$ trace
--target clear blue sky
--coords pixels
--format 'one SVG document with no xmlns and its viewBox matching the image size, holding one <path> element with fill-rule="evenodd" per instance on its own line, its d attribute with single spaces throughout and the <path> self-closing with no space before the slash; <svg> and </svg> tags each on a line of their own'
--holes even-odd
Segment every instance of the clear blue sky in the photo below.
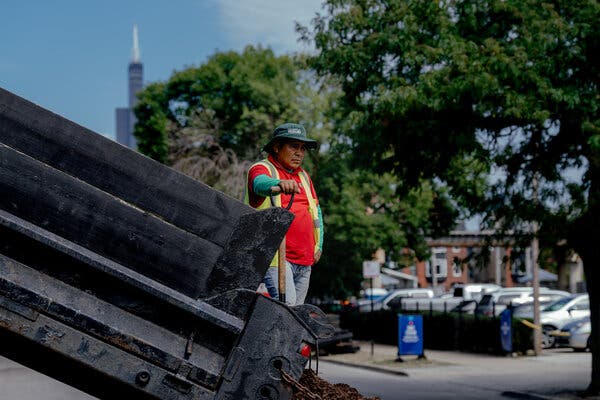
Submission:
<svg viewBox="0 0 600 400">
<path fill-rule="evenodd" d="M 174 71 L 201 64 L 216 51 L 241 50 L 248 44 L 268 46 L 279 54 L 311 49 L 297 42 L 298 35 L 294 31 L 294 21 L 307 25 L 317 12 L 322 12 L 320 0 L 65 0 L 3 0 L 0 9 L 0 86 L 94 131 L 115 138 L 115 107 L 127 107 L 127 67 L 131 57 L 133 24 L 138 25 L 141 60 L 144 65 L 144 83 L 167 80 Z"/>
</svg>

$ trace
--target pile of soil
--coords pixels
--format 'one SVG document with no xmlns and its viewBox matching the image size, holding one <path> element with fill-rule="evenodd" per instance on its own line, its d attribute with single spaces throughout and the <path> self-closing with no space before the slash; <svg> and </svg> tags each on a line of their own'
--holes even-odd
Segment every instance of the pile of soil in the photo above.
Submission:
<svg viewBox="0 0 600 400">
<path fill-rule="evenodd" d="M 303 374 L 299 382 L 310 394 L 304 393 L 301 391 L 294 391 L 293 400 L 314 400 L 315 397 L 324 400 L 381 400 L 377 397 L 365 397 L 359 393 L 356 389 L 346 384 L 339 383 L 337 384 L 332 384 L 320 378 L 313 370 L 305 369 Z"/>
</svg>

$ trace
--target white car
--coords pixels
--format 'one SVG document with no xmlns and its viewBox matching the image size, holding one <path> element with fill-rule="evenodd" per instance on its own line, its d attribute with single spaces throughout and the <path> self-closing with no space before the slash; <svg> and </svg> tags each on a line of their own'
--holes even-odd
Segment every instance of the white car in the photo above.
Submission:
<svg viewBox="0 0 600 400">
<path fill-rule="evenodd" d="M 533 288 L 529 288 L 529 291 L 519 291 L 521 292 L 511 291 L 510 288 L 505 291 L 501 291 L 497 297 L 497 304 L 506 306 L 510 304 L 515 306 L 521 304 L 532 303 L 534 299 L 533 294 Z M 540 303 L 550 304 L 560 299 L 571 296 L 571 293 L 560 290 L 555 290 L 541 287 L 539 291 L 539 299 Z"/>
<path fill-rule="evenodd" d="M 507 287 L 483 296 L 475 310 L 475 314 L 491 316 L 495 315 L 497 316 L 510 305 L 516 307 L 521 305 L 533 303 L 533 287 Z M 539 296 L 540 305 L 548 305 L 555 301 L 572 295 L 569 292 L 558 290 L 549 289 L 545 287 L 540 287 Z M 522 318 L 526 317 L 533 318 L 533 308 L 531 307 L 531 315 L 527 315 L 524 309 L 520 310 L 518 316 Z"/>
<path fill-rule="evenodd" d="M 550 348 L 555 346 L 556 337 L 550 333 L 560 330 L 568 323 L 574 320 L 590 316 L 589 299 L 588 294 L 576 294 L 571 296 L 563 298 L 552 303 L 542 310 L 540 314 L 540 321 L 542 325 L 542 346 L 545 348 Z"/>
<path fill-rule="evenodd" d="M 576 351 L 585 351 L 586 349 L 590 349 L 590 341 L 591 327 L 591 323 L 589 319 L 585 322 L 579 322 L 571 331 L 571 335 L 569 339 L 569 347 L 571 347 Z"/>
<path fill-rule="evenodd" d="M 496 291 L 490 293 L 493 301 L 497 304 L 507 305 L 512 302 L 514 305 L 525 303 L 529 301 L 533 301 L 533 287 L 524 286 L 522 287 L 517 286 L 515 287 L 503 287 Z M 571 294 L 564 291 L 554 290 L 544 287 L 539 287 L 540 301 L 558 300 L 559 298 L 568 296 Z M 548 297 L 555 294 L 558 295 L 554 300 Z"/>
<path fill-rule="evenodd" d="M 556 342 L 559 347 L 570 347 L 577 351 L 585 351 L 590 348 L 590 342 L 591 324 L 589 316 L 584 318 L 578 319 L 564 325 L 561 331 L 556 334 L 557 338 Z"/>
<path fill-rule="evenodd" d="M 453 297 L 461 298 L 464 300 L 474 300 L 479 301 L 484 295 L 496 292 L 502 288 L 501 286 L 494 284 L 481 283 L 483 284 L 462 284 L 456 285 L 453 289 Z"/>
<path fill-rule="evenodd" d="M 433 290 L 425 288 L 411 288 L 409 289 L 398 289 L 393 291 L 384 297 L 373 301 L 373 311 L 382 310 L 387 310 L 391 308 L 400 308 L 402 299 L 429 299 L 434 297 L 434 293 Z M 359 302 L 359 311 L 363 312 L 367 312 L 371 311 L 371 302 L 369 301 Z"/>
</svg>

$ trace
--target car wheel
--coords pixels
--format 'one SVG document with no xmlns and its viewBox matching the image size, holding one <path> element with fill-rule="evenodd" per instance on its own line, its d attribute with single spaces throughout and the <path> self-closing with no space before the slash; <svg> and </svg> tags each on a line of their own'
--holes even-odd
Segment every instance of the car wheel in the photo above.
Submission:
<svg viewBox="0 0 600 400">
<path fill-rule="evenodd" d="M 580 348 L 574 348 L 572 349 L 576 352 L 584 352 L 590 350 L 590 346 L 591 342 L 590 341 L 590 337 L 588 337 L 586 345 L 586 347 Z"/>
<path fill-rule="evenodd" d="M 551 326 L 543 326 L 542 329 L 542 342 L 541 344 L 543 349 L 547 349 L 555 347 L 556 343 L 556 337 L 551 335 L 550 332 L 555 331 L 553 330 L 557 329 Z"/>
<path fill-rule="evenodd" d="M 591 336 L 592 335 L 588 336 L 586 347 L 586 350 L 589 350 L 591 353 Z"/>
</svg>

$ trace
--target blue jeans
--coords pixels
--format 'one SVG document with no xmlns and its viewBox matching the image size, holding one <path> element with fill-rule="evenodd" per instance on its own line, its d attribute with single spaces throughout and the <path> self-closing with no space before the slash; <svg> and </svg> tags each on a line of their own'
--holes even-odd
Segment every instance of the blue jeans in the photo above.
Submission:
<svg viewBox="0 0 600 400">
<path fill-rule="evenodd" d="M 304 266 L 286 261 L 286 304 L 291 305 L 303 305 L 308 291 L 312 266 Z M 264 283 L 271 297 L 278 300 L 279 299 L 278 286 L 278 267 L 269 267 L 263 280 Z"/>
</svg>

